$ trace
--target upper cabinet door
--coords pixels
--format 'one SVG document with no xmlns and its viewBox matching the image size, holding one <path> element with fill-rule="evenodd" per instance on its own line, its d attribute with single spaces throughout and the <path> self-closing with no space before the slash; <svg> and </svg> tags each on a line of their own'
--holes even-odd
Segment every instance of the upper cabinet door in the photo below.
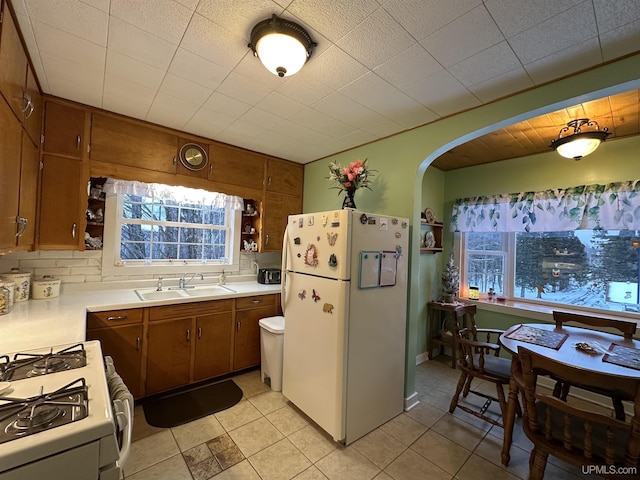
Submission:
<svg viewBox="0 0 640 480">
<path fill-rule="evenodd" d="M 176 173 L 178 146 L 178 136 L 153 127 L 147 127 L 137 123 L 99 114 L 93 114 L 92 121 L 90 158 L 92 162 L 97 161 L 123 165 L 168 173 Z"/>
<path fill-rule="evenodd" d="M 21 43 L 17 28 L 15 24 L 6 2 L 4 2 L 4 10 L 2 16 L 0 43 L 0 91 L 7 101 L 18 118 L 22 119 L 26 104 L 24 97 L 24 93 L 27 71 L 27 58 Z"/>
<path fill-rule="evenodd" d="M 20 181 L 20 189 L 19 216 L 24 223 L 23 232 L 18 238 L 18 246 L 23 246 L 32 249 L 35 243 L 36 206 L 39 168 L 39 150 L 37 145 L 33 143 L 24 132 L 22 138 L 21 170 Z"/>
<path fill-rule="evenodd" d="M 43 148 L 44 152 L 73 157 L 81 159 L 86 148 L 85 127 L 87 119 L 85 111 L 80 109 L 48 101 L 45 107 L 44 143 Z"/>
<path fill-rule="evenodd" d="M 303 165 L 288 161 L 267 157 L 267 175 L 266 190 L 269 192 L 275 192 L 298 196 L 302 196 L 303 186 L 303 175 L 304 169 Z"/>
<path fill-rule="evenodd" d="M 208 179 L 217 182 L 241 186 L 258 190 L 262 190 L 264 185 L 265 157 L 257 153 L 226 145 L 216 144 L 211 144 L 209 149 L 212 166 L 211 172 Z"/>
<path fill-rule="evenodd" d="M 24 112 L 23 123 L 24 127 L 32 141 L 37 145 L 40 143 L 40 139 L 43 116 L 43 100 L 37 84 L 35 76 L 31 68 L 27 68 L 26 94 L 25 97 L 27 101 L 26 109 Z"/>
<path fill-rule="evenodd" d="M 19 123 L 4 100 L 0 97 L 0 251 L 11 249 L 16 246 L 17 222 L 19 203 L 19 194 L 21 159 L 21 128 Z"/>
</svg>

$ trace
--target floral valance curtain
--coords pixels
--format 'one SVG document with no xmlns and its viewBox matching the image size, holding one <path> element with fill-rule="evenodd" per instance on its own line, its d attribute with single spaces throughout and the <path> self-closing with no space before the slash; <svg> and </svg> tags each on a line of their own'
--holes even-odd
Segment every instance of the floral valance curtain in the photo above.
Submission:
<svg viewBox="0 0 640 480">
<path fill-rule="evenodd" d="M 462 232 L 528 232 L 565 231 L 600 228 L 610 230 L 629 229 L 633 230 L 640 229 L 640 179 L 603 185 L 598 184 L 577 186 L 536 192 L 526 192 L 475 197 L 459 199 L 454 202 L 451 220 L 451 230 Z"/>
<path fill-rule="evenodd" d="M 131 181 L 109 179 L 105 183 L 104 188 L 105 194 L 128 194 L 140 196 L 151 197 L 167 201 L 173 201 L 181 203 L 187 203 L 202 206 L 210 206 L 218 208 L 226 208 L 236 210 L 241 210 L 245 207 L 242 198 L 215 192 L 178 186 L 172 186 L 160 184 Z"/>
</svg>

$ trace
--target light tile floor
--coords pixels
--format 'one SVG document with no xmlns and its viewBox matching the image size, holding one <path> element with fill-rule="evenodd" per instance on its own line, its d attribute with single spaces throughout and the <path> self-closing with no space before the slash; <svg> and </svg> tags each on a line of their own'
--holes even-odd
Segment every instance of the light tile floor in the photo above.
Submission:
<svg viewBox="0 0 640 480">
<path fill-rule="evenodd" d="M 415 408 L 398 416 L 347 447 L 336 443 L 278 392 L 273 392 L 261 382 L 259 369 L 233 378 L 245 395 L 235 407 L 175 428 L 161 429 L 147 425 L 141 406 L 137 405 L 131 454 L 124 470 L 126 480 L 203 480 L 211 478 L 218 480 L 370 480 L 414 480 L 418 479 L 449 480 L 481 480 L 524 479 L 528 478 L 528 461 L 531 444 L 522 432 L 520 423 L 516 424 L 509 468 L 501 465 L 502 429 L 457 409 L 452 415 L 447 411 L 459 375 L 458 371 L 450 368 L 450 359 L 444 355 L 418 366 L 416 370 L 416 387 L 420 402 Z M 579 470 L 550 457 L 545 480 L 567 480 L 585 478 Z M 494 385 L 477 382 L 473 388 L 494 390 Z M 490 410 L 497 416 L 498 406 L 492 404 Z M 470 395 L 466 401 L 471 402 L 478 398 Z"/>
</svg>

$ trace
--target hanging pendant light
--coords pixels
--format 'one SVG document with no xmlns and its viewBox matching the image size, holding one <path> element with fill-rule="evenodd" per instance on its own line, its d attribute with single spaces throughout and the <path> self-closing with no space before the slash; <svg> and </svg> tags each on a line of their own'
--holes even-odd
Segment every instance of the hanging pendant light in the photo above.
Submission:
<svg viewBox="0 0 640 480">
<path fill-rule="evenodd" d="M 561 129 L 557 139 L 551 141 L 550 147 L 557 151 L 557 153 L 566 158 L 571 158 L 578 160 L 596 150 L 600 144 L 610 135 L 607 128 L 600 129 L 597 122 L 584 118 L 570 121 L 567 125 Z M 583 131 L 582 127 L 591 128 L 592 130 Z M 572 129 L 572 133 L 565 135 Z"/>
<path fill-rule="evenodd" d="M 290 76 L 298 72 L 303 66 L 311 55 L 313 48 L 317 45 L 303 27 L 291 21 L 279 18 L 274 14 L 271 18 L 260 22 L 253 27 L 248 46 L 269 71 L 280 77 Z"/>
</svg>

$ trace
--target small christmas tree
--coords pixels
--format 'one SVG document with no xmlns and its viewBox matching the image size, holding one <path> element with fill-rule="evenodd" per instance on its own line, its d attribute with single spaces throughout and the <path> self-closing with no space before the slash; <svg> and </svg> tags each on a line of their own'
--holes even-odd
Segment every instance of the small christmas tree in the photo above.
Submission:
<svg viewBox="0 0 640 480">
<path fill-rule="evenodd" d="M 443 271 L 441 279 L 442 279 L 442 290 L 444 303 L 453 303 L 458 292 L 459 288 L 459 268 L 454 263 L 454 258 L 452 253 Z"/>
</svg>

